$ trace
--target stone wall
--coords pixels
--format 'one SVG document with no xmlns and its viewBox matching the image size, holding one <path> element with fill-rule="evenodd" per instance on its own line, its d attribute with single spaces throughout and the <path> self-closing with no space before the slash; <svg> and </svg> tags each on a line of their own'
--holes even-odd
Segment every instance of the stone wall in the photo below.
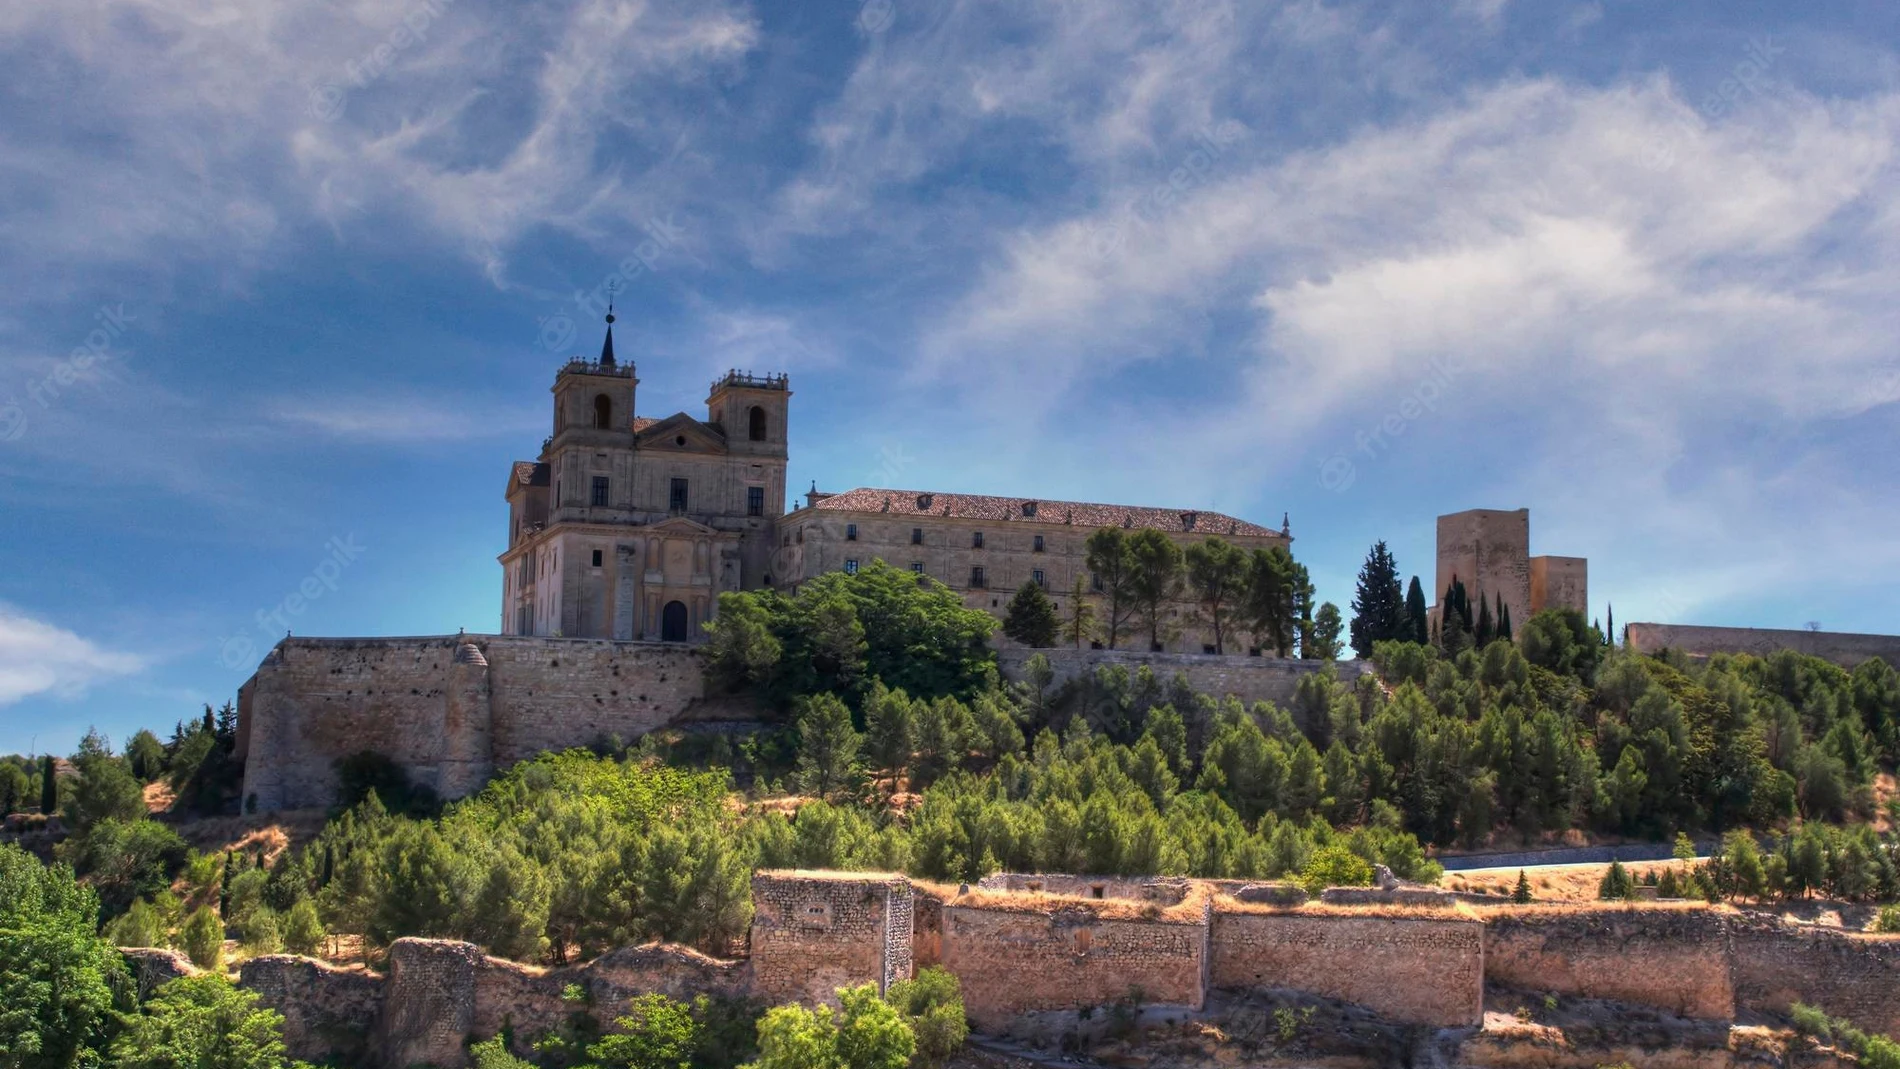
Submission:
<svg viewBox="0 0 1900 1069">
<path fill-rule="evenodd" d="M 761 872 L 753 877 L 754 918 L 751 933 L 751 961 L 756 995 L 769 1001 L 837 1004 L 836 989 L 873 982 L 882 993 L 890 983 L 911 976 L 911 943 L 915 923 L 911 887 L 904 877 L 886 874 L 795 872 Z"/>
<path fill-rule="evenodd" d="M 1511 614 L 1514 627 L 1522 627 L 1531 617 L 1531 576 L 1529 558 L 1529 509 L 1503 510 L 1474 509 L 1437 518 L 1436 586 L 1428 595 L 1436 609 L 1454 577 L 1461 581 L 1474 608 L 1481 592 L 1488 601 L 1501 594 Z"/>
<path fill-rule="evenodd" d="M 1269 701 L 1282 706 L 1289 704 L 1302 678 L 1324 671 L 1330 662 L 1246 656 L 1139 652 L 1128 650 L 1098 650 L 1067 647 L 1037 650 L 1012 645 L 997 650 L 999 669 L 1011 680 L 1022 680 L 1024 664 L 1036 653 L 1047 657 L 1054 675 L 1053 687 L 1092 673 L 1098 666 L 1121 665 L 1132 675 L 1142 666 L 1147 666 L 1164 685 L 1180 672 L 1195 690 L 1220 697 L 1231 695 L 1250 705 L 1257 701 Z M 1354 660 L 1331 664 L 1340 680 L 1349 684 L 1373 670 L 1369 663 Z"/>
<path fill-rule="evenodd" d="M 1016 907 L 996 902 L 945 905 L 943 923 L 943 965 L 960 978 L 967 1015 L 981 1027 L 997 1029 L 1023 1013 L 1105 1006 L 1138 992 L 1144 1003 L 1200 1008 L 1204 1000 L 1208 928 L 1205 907 L 1165 912 L 1151 906 L 1151 917 L 1129 912 L 1127 904 L 1068 899 L 1041 901 L 1039 896 L 1017 896 L 1028 901 Z"/>
<path fill-rule="evenodd" d="M 1862 1028 L 1900 1036 L 1900 937 L 1863 935 L 1809 927 L 1796 927 L 1771 919 L 1742 916 L 1731 920 L 1732 972 L 1737 1006 L 1752 1011 L 1786 1014 L 1796 1001 L 1816 1005 L 1833 1015 L 1849 1018 Z"/>
<path fill-rule="evenodd" d="M 1607 906 L 1577 909 L 1498 909 L 1487 916 L 1485 974 L 1487 981 L 1514 988 L 1606 999 L 1656 1007 L 1687 1016 L 1722 1019 L 1732 1016 L 1736 995 L 1730 976 L 1727 914 L 1704 908 L 1656 908 Z"/>
<path fill-rule="evenodd" d="M 1900 668 L 1900 636 L 1814 631 L 1691 626 L 1650 623 L 1629 623 L 1627 633 L 1630 648 L 1649 655 L 1668 648 L 1699 657 L 1721 653 L 1766 656 L 1785 649 L 1825 659 L 1849 668 L 1876 657 Z"/>
<path fill-rule="evenodd" d="M 334 1059 L 344 1064 L 359 1064 L 368 1055 L 383 1006 L 385 977 L 360 970 L 341 969 L 313 959 L 287 955 L 276 955 L 250 959 L 241 966 L 240 985 L 258 994 L 262 1002 L 285 1016 L 284 1037 L 291 1058 L 314 1063 Z"/>
<path fill-rule="evenodd" d="M 1533 613 L 1552 608 L 1572 609 L 1589 616 L 1588 601 L 1587 562 L 1586 558 L 1550 556 L 1530 557 L 1531 608 Z"/>
<path fill-rule="evenodd" d="M 1482 1022 L 1485 966 L 1484 927 L 1477 920 L 1396 915 L 1362 917 L 1275 911 L 1227 904 L 1215 912 L 1212 924 L 1212 985 L 1227 988 L 1284 988 L 1357 1003 L 1396 1021 L 1440 1027 L 1468 1027 Z"/>
<path fill-rule="evenodd" d="M 241 693 L 239 735 L 245 767 L 245 803 L 261 810 L 329 805 L 336 795 L 335 760 L 368 750 L 387 756 L 407 770 L 414 781 L 453 799 L 478 789 L 493 771 L 547 750 L 581 746 L 612 735 L 628 740 L 692 715 L 704 697 L 697 650 L 678 644 L 488 636 L 385 639 L 286 639 L 274 648 Z"/>
</svg>

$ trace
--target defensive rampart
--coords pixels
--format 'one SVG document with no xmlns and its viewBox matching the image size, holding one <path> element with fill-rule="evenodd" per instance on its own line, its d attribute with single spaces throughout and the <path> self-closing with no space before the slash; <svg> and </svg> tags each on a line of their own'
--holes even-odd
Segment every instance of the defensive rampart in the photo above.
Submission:
<svg viewBox="0 0 1900 1069">
<path fill-rule="evenodd" d="M 1394 1020 L 1437 1027 L 1465 1027 L 1482 1023 L 1486 955 L 1484 926 L 1475 919 L 1361 911 L 1367 914 L 1292 912 L 1228 902 L 1214 912 L 1211 937 L 1213 986 L 1225 988 L 1285 988 L 1358 1003 Z"/>
<path fill-rule="evenodd" d="M 1120 665 L 1132 674 L 1146 665 L 1165 686 L 1179 672 L 1194 690 L 1219 697 L 1231 695 L 1250 705 L 1257 701 L 1270 701 L 1283 706 L 1289 704 L 1301 680 L 1332 667 L 1340 680 L 1349 684 L 1372 670 L 1369 663 L 1357 661 L 1334 662 L 1247 656 L 1243 654 L 1211 655 L 1065 648 L 1035 649 L 1013 646 L 997 650 L 999 670 L 1010 680 L 1023 680 L 1024 666 L 1031 656 L 1039 654 L 1047 658 L 1053 673 L 1052 687 L 1093 673 L 1097 667 Z"/>
<path fill-rule="evenodd" d="M 704 706 L 703 676 L 696 648 L 682 644 L 464 635 L 429 638 L 339 639 L 287 638 L 272 650 L 240 693 L 239 741 L 245 765 L 245 805 L 260 810 L 328 805 L 336 795 L 335 760 L 368 750 L 387 757 L 405 769 L 414 781 L 452 799 L 473 792 L 496 770 L 548 750 L 582 746 L 616 735 L 625 741 L 694 715 Z"/>
<path fill-rule="evenodd" d="M 1670 648 L 1699 658 L 1721 653 L 1766 656 L 1784 649 L 1828 660 L 1849 668 L 1874 657 L 1900 668 L 1900 636 L 1819 631 L 1692 626 L 1651 623 L 1629 623 L 1627 630 L 1629 648 L 1650 655 Z"/>
<path fill-rule="evenodd" d="M 382 976 L 279 955 L 246 962 L 241 981 L 284 1015 L 292 1055 L 401 1069 L 418 1064 L 464 1066 L 468 1042 L 511 1030 L 523 1054 L 534 1039 L 581 1011 L 609 1023 L 635 994 L 657 991 L 685 1000 L 700 994 L 810 1003 L 833 1002 L 838 987 L 870 983 L 881 989 L 936 961 L 959 977 L 969 1018 L 986 1031 L 1030 1029 L 1126 1001 L 1198 1011 L 1214 990 L 1288 990 L 1359 1004 L 1394 1022 L 1428 1028 L 1480 1026 L 1486 986 L 1624 1003 L 1719 1022 L 1745 1011 L 1784 1015 L 1796 1001 L 1812 1003 L 1874 1030 L 1900 1033 L 1900 938 L 1811 929 L 1771 918 L 1694 905 L 1423 907 L 1242 902 L 1225 881 L 1104 880 L 1070 877 L 998 877 L 989 888 L 939 887 L 879 873 L 766 872 L 755 876 L 750 960 L 722 962 L 676 946 L 652 945 L 618 950 L 586 965 L 549 970 L 490 958 L 469 944 L 408 938 L 393 945 Z M 189 969 L 167 952 L 127 951 L 148 987 Z M 1033 890 L 1032 883 L 1092 895 L 1098 884 L 1123 896 L 1098 898 Z"/>
</svg>

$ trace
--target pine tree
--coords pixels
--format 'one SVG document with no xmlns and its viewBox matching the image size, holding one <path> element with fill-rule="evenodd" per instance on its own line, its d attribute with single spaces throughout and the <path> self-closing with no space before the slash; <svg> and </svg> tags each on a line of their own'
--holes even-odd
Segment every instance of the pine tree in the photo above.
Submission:
<svg viewBox="0 0 1900 1069">
<path fill-rule="evenodd" d="M 1415 575 L 1411 579 L 1405 602 L 1405 610 L 1408 628 L 1404 638 L 1408 641 L 1426 645 L 1430 640 L 1428 617 L 1428 607 L 1419 577 Z"/>
<path fill-rule="evenodd" d="M 1533 901 L 1532 889 L 1527 877 L 1526 871 L 1521 868 L 1513 895 L 1513 902 L 1519 904 L 1527 904 Z"/>
<path fill-rule="evenodd" d="M 1093 639 L 1094 633 L 1095 609 L 1086 596 L 1084 578 L 1078 574 L 1075 579 L 1071 599 L 1071 606 L 1063 624 L 1062 637 L 1071 642 L 1074 648 L 1080 649 L 1085 639 Z"/>
<path fill-rule="evenodd" d="M 1626 900 L 1635 898 L 1635 883 L 1620 861 L 1613 861 L 1599 884 L 1599 898 L 1607 900 Z"/>
<path fill-rule="evenodd" d="M 1376 642 L 1405 638 L 1408 629 L 1404 591 L 1399 579 L 1397 566 L 1385 542 L 1381 540 L 1373 545 L 1359 573 L 1352 608 L 1354 613 L 1350 626 L 1350 643 L 1360 659 L 1371 657 Z"/>
<path fill-rule="evenodd" d="M 43 770 L 40 803 L 41 812 L 49 816 L 58 810 L 59 798 L 56 768 L 54 758 L 49 755 L 43 758 Z"/>
<path fill-rule="evenodd" d="M 1061 627 L 1061 621 L 1053 604 L 1039 584 L 1031 580 L 1023 583 L 1010 601 L 1002 629 L 1009 638 L 1033 648 L 1047 648 L 1054 645 Z"/>
</svg>

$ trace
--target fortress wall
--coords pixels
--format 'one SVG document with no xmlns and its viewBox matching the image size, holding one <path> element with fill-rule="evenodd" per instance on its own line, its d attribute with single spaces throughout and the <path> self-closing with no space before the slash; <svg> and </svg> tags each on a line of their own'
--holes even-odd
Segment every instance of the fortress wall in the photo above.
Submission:
<svg viewBox="0 0 1900 1069">
<path fill-rule="evenodd" d="M 895 875 L 762 872 L 753 877 L 754 920 L 750 931 L 754 994 L 774 1004 L 789 1001 L 837 1005 L 837 988 L 874 982 L 882 993 L 890 982 L 910 977 L 911 945 L 915 921 L 911 903 L 913 893 L 907 880 Z"/>
<path fill-rule="evenodd" d="M 260 996 L 261 1003 L 285 1015 L 284 1036 L 290 1057 L 314 1063 L 336 1058 L 344 1064 L 357 1064 L 367 1052 L 383 1006 L 384 978 L 378 974 L 339 968 L 314 959 L 285 955 L 274 955 L 246 960 L 240 970 L 240 985 Z"/>
<path fill-rule="evenodd" d="M 1246 704 L 1267 700 L 1283 706 L 1290 702 L 1302 678 L 1325 670 L 1329 662 L 1235 655 L 1156 653 L 1127 650 L 1098 650 L 1061 647 L 1040 650 L 1013 646 L 997 650 L 998 667 L 1010 680 L 1022 680 L 1025 662 L 1036 653 L 1047 657 L 1054 674 L 1052 686 L 1057 687 L 1078 677 L 1092 674 L 1097 666 L 1122 665 L 1133 675 L 1142 666 L 1148 666 L 1164 685 L 1180 672 L 1195 690 L 1217 696 L 1233 695 Z M 1340 680 L 1349 684 L 1372 669 L 1369 664 L 1357 661 L 1342 661 L 1332 665 Z"/>
<path fill-rule="evenodd" d="M 1761 1012 L 1786 1013 L 1796 1001 L 1818 1006 L 1833 1015 L 1849 1018 L 1862 1028 L 1892 1035 L 1900 1034 L 1900 937 L 1869 935 L 1790 925 L 1773 918 L 1742 916 L 1731 920 L 1734 987 L 1738 1008 Z"/>
<path fill-rule="evenodd" d="M 1575 557 L 1541 556 L 1530 558 L 1530 604 L 1533 613 L 1552 608 L 1573 609 L 1588 616 L 1587 559 Z M 1513 627 L 1518 626 L 1514 616 Z"/>
<path fill-rule="evenodd" d="M 1511 613 L 1514 627 L 1520 627 L 1531 619 L 1531 570 L 1529 554 L 1529 509 L 1505 510 L 1476 509 L 1438 517 L 1436 536 L 1436 584 L 1428 597 L 1436 609 L 1455 575 L 1464 585 L 1475 615 L 1480 591 L 1490 601 L 1501 593 Z"/>
<path fill-rule="evenodd" d="M 1592 908 L 1496 910 L 1487 916 L 1484 968 L 1486 981 L 1513 988 L 1615 1000 L 1660 1008 L 1687 1016 L 1726 1020 L 1734 1015 L 1735 991 L 1730 974 L 1727 914 L 1704 908 L 1669 909 L 1605 906 Z"/>
<path fill-rule="evenodd" d="M 1785 649 L 1821 658 L 1849 668 L 1874 657 L 1900 668 L 1900 636 L 1814 631 L 1691 626 L 1651 623 L 1629 623 L 1627 632 L 1630 649 L 1650 655 L 1667 648 L 1698 657 L 1722 653 L 1766 656 Z"/>
<path fill-rule="evenodd" d="M 478 640 L 491 667 L 491 684 L 495 709 L 494 760 L 500 769 L 545 751 L 584 745 L 614 735 L 627 742 L 679 720 L 705 692 L 698 648 L 684 644 L 496 637 Z"/>
<path fill-rule="evenodd" d="M 1065 903 L 1048 909 L 1015 909 L 951 904 L 944 907 L 943 964 L 961 980 L 967 1015 L 980 1026 L 996 1028 L 1027 1012 L 1076 1009 L 1111 1004 L 1139 989 L 1144 1003 L 1198 1007 L 1204 1003 L 1207 930 L 1204 911 L 1192 920 L 1164 917 L 1151 920 L 1112 916 L 1086 902 Z"/>
<path fill-rule="evenodd" d="M 1212 919 L 1212 986 L 1228 988 L 1286 988 L 1357 1003 L 1394 1020 L 1440 1027 L 1472 1026 L 1482 1022 L 1485 959 L 1483 923 L 1473 920 L 1389 916 L 1353 917 L 1217 909 Z"/>
<path fill-rule="evenodd" d="M 336 795 L 335 760 L 368 750 L 387 756 L 408 771 L 414 781 L 454 798 L 476 790 L 489 772 L 548 750 L 582 746 L 613 735 L 628 741 L 691 715 L 704 696 L 698 649 L 687 645 L 493 636 L 446 636 L 379 639 L 287 639 L 272 650 L 241 694 L 239 736 L 246 761 L 245 795 L 261 810 L 329 805 Z"/>
</svg>

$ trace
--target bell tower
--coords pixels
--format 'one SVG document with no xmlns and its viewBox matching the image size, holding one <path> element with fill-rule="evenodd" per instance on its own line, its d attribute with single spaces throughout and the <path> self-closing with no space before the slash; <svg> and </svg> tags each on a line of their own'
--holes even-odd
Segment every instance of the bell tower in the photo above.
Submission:
<svg viewBox="0 0 1900 1069">
<path fill-rule="evenodd" d="M 731 453 L 741 455 L 775 458 L 782 462 L 788 455 L 789 378 L 784 374 L 755 375 L 748 371 L 733 370 L 712 383 L 707 401 L 708 421 L 724 430 Z"/>
</svg>

